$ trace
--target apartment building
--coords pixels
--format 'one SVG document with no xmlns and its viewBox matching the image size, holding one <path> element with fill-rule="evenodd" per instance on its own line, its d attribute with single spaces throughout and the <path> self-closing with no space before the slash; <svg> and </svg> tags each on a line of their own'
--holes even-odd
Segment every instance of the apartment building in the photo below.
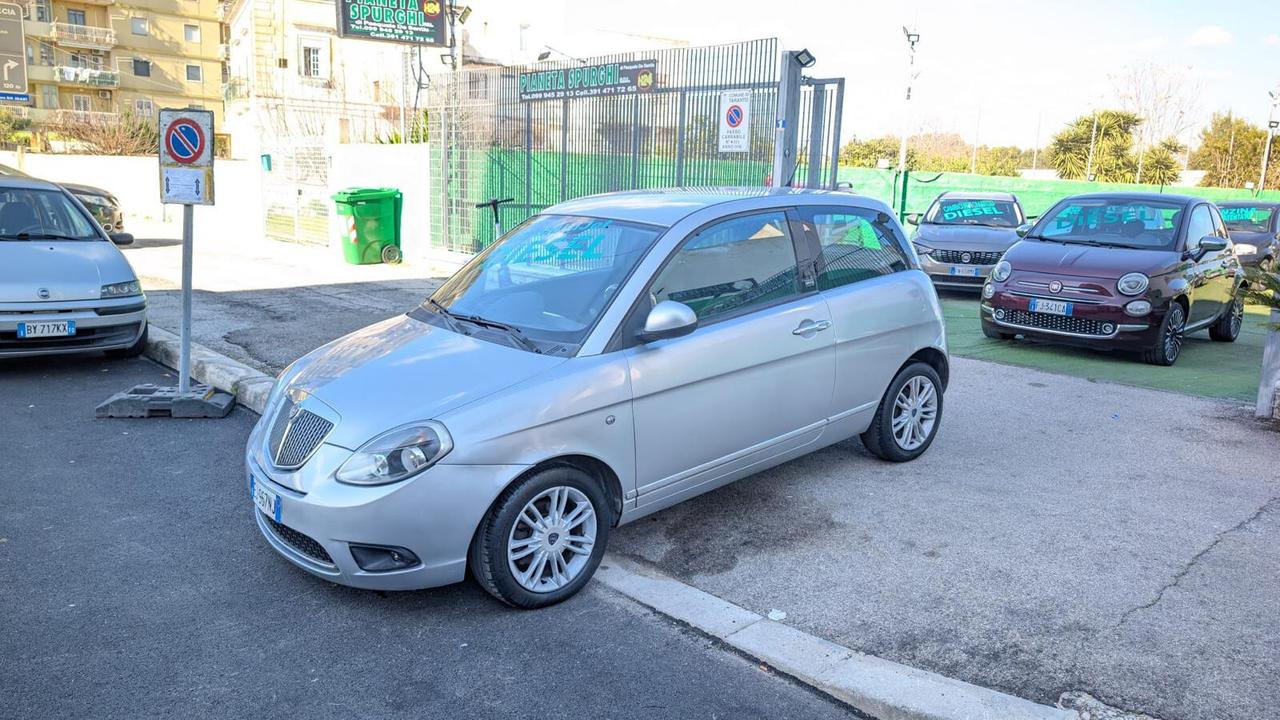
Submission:
<svg viewBox="0 0 1280 720">
<path fill-rule="evenodd" d="M 31 102 L 21 112 L 38 124 L 88 120 L 126 112 L 153 118 L 161 107 L 199 107 L 214 111 L 216 128 L 220 130 L 224 60 L 218 0 L 28 0 L 24 5 L 26 54 Z"/>
</svg>

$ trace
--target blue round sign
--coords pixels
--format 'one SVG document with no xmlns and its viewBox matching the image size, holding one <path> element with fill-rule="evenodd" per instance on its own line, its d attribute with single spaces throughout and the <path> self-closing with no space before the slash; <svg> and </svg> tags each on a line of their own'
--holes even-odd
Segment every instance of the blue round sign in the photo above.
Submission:
<svg viewBox="0 0 1280 720">
<path fill-rule="evenodd" d="M 733 104 L 728 109 L 726 113 L 726 122 L 730 128 L 737 128 L 742 124 L 744 117 L 744 110 L 739 104 Z"/>
<path fill-rule="evenodd" d="M 204 134 L 198 124 L 188 118 L 180 118 L 169 125 L 165 133 L 164 141 L 166 150 L 172 159 L 179 163 L 188 164 L 195 162 L 203 153 L 205 140 Z"/>
</svg>

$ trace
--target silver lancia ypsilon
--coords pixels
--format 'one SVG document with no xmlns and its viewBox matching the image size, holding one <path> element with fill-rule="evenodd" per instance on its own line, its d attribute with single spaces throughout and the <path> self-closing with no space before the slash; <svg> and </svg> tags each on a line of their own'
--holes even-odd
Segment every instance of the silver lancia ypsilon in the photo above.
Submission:
<svg viewBox="0 0 1280 720">
<path fill-rule="evenodd" d="M 842 192 L 750 189 L 710 189 L 620 193 L 570 200 L 533 217 L 478 254 L 418 308 L 335 341 L 298 360 L 282 374 L 247 445 L 248 484 L 257 524 L 270 545 L 300 568 L 340 584 L 386 590 L 424 588 L 462 581 L 468 568 L 484 589 L 511 605 L 532 609 L 566 599 L 584 586 L 601 560 L 611 528 L 817 449 L 858 435 L 871 453 L 889 461 L 908 461 L 926 451 L 940 427 L 949 366 L 938 299 L 888 206 Z"/>
</svg>

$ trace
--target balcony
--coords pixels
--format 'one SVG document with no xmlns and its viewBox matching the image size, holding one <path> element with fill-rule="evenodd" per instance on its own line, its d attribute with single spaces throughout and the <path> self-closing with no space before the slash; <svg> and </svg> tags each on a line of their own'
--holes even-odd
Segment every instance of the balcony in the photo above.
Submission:
<svg viewBox="0 0 1280 720">
<path fill-rule="evenodd" d="M 68 66 L 63 65 L 51 67 L 37 66 L 29 66 L 29 75 L 32 80 L 44 80 L 47 71 L 49 81 L 61 84 L 66 84 L 105 89 L 119 88 L 120 82 L 120 73 L 115 71 L 97 68 Z"/>
<path fill-rule="evenodd" d="M 68 47 L 76 47 L 94 49 L 110 49 L 116 45 L 116 35 L 114 30 L 110 28 L 71 24 L 60 22 L 54 22 L 50 24 L 52 32 L 50 36 L 57 44 Z"/>
</svg>

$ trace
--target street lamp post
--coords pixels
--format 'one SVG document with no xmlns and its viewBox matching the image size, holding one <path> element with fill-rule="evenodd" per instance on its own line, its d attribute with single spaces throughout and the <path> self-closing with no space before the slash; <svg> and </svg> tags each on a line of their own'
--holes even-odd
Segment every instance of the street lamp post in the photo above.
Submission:
<svg viewBox="0 0 1280 720">
<path fill-rule="evenodd" d="M 1266 143 L 1264 148 L 1260 180 L 1258 184 L 1258 192 L 1260 193 L 1265 190 L 1269 160 L 1270 151 L 1276 131 L 1277 127 L 1280 127 L 1280 121 L 1275 120 L 1275 112 L 1277 107 L 1280 106 L 1280 93 L 1272 91 L 1268 93 L 1272 100 L 1268 118 L 1268 130 Z"/>
<path fill-rule="evenodd" d="M 912 83 L 915 78 L 914 65 L 916 46 L 920 39 L 920 35 L 911 31 L 903 25 L 903 32 L 909 47 L 909 58 L 904 107 L 903 112 L 898 164 L 897 169 L 900 174 L 906 170 L 907 152 L 907 141 L 909 129 L 909 104 L 912 93 Z"/>
</svg>

